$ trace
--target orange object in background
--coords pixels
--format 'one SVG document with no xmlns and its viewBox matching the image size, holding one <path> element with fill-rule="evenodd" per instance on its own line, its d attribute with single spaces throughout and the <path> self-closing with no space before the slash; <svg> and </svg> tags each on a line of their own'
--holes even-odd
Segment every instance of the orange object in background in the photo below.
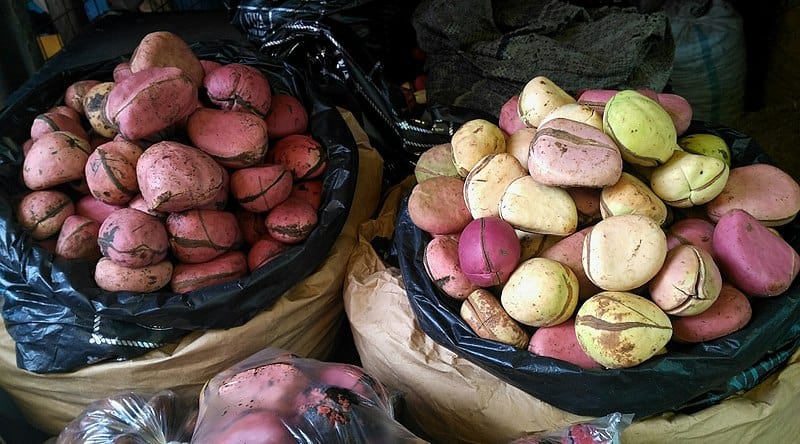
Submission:
<svg viewBox="0 0 800 444">
<path fill-rule="evenodd" d="M 48 34 L 46 35 L 41 35 L 37 37 L 38 44 L 44 58 L 48 59 L 50 58 L 61 50 L 63 46 L 62 38 L 57 34 Z"/>
</svg>

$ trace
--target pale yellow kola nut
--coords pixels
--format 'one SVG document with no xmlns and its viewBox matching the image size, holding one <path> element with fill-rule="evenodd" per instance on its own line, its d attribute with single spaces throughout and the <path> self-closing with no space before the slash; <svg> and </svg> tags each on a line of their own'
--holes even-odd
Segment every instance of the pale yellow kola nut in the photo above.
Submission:
<svg viewBox="0 0 800 444">
<path fill-rule="evenodd" d="M 575 103 L 568 103 L 557 108 L 552 111 L 543 118 L 539 125 L 540 126 L 551 120 L 558 118 L 563 118 L 583 123 L 594 127 L 602 131 L 603 127 L 602 114 L 598 112 L 588 105 Z"/>
<path fill-rule="evenodd" d="M 460 176 L 465 178 L 473 167 L 486 155 L 506 152 L 506 145 L 505 136 L 498 126 L 484 119 L 476 119 L 465 122 L 453 135 L 451 141 L 453 156 L 453 162 Z"/>
<path fill-rule="evenodd" d="M 117 83 L 113 82 L 103 82 L 93 86 L 86 94 L 83 98 L 83 105 L 84 113 L 88 121 L 94 132 L 102 136 L 110 139 L 115 137 L 118 131 L 116 127 L 107 116 L 105 109 L 108 95 Z"/>
<path fill-rule="evenodd" d="M 508 153 L 488 154 L 476 164 L 467 176 L 464 183 L 464 198 L 468 209 L 474 219 L 493 216 L 499 218 L 499 205 L 501 197 L 508 184 L 517 178 L 527 174 L 526 169 L 522 167 L 515 157 Z"/>
<path fill-rule="evenodd" d="M 518 111 L 520 118 L 526 126 L 536 128 L 540 125 L 545 116 L 560 106 L 572 103 L 577 103 L 576 99 L 571 96 L 548 78 L 543 76 L 537 76 L 529 81 L 524 87 L 519 97 L 518 106 Z"/>
<path fill-rule="evenodd" d="M 662 352 L 672 336 L 672 326 L 669 317 L 652 301 L 634 294 L 626 292 L 605 291 L 592 296 L 581 305 L 576 314 L 575 330 L 579 345 L 591 358 L 607 368 L 628 368 L 636 366 Z"/>
<path fill-rule="evenodd" d="M 520 242 L 521 252 L 520 262 L 538 256 L 549 247 L 565 237 L 564 236 L 552 235 L 546 235 L 537 233 L 533 233 L 521 230 L 515 229 L 515 232 Z"/>
<path fill-rule="evenodd" d="M 668 162 L 654 169 L 650 178 L 651 189 L 667 204 L 674 207 L 685 208 L 705 204 L 719 195 L 726 185 L 729 175 L 729 166 L 722 160 L 715 157 L 681 151 L 676 151 Z"/>
<path fill-rule="evenodd" d="M 600 206 L 601 214 L 604 219 L 609 217 L 630 214 L 644 215 L 650 217 L 659 225 L 664 225 L 667 220 L 668 214 L 667 206 L 646 183 L 631 174 L 623 172 L 618 182 L 612 186 L 601 189 Z"/>
<path fill-rule="evenodd" d="M 582 264 L 587 277 L 600 288 L 611 291 L 627 291 L 635 289 L 645 284 L 655 276 L 663 266 L 667 251 L 666 234 L 650 217 L 642 215 L 623 215 L 610 217 L 597 223 L 584 239 L 582 255 Z"/>
<path fill-rule="evenodd" d="M 523 349 L 527 347 L 529 340 L 529 336 L 513 318 L 509 316 L 495 296 L 486 289 L 480 288 L 470 293 L 461 305 L 460 312 L 461 317 L 479 337 L 496 341 Z"/>
<path fill-rule="evenodd" d="M 544 258 L 533 258 L 520 263 L 511 275 L 503 288 L 501 296 L 501 305 L 512 318 L 525 325 L 536 327 L 544 327 L 556 325 L 566 321 L 573 315 L 577 305 L 579 289 L 579 283 L 573 271 L 568 267 L 555 260 Z"/>
<path fill-rule="evenodd" d="M 516 229 L 535 233 L 565 236 L 576 231 L 578 220 L 577 208 L 574 201 L 567 191 L 562 188 L 537 183 L 529 174 L 516 179 L 509 184 L 502 196 L 500 202 L 500 217 Z"/>
<path fill-rule="evenodd" d="M 509 136 L 506 142 L 507 152 L 517 158 L 521 165 L 528 165 L 528 162 L 532 141 L 536 133 L 536 129 L 525 127 L 516 131 Z"/>
</svg>

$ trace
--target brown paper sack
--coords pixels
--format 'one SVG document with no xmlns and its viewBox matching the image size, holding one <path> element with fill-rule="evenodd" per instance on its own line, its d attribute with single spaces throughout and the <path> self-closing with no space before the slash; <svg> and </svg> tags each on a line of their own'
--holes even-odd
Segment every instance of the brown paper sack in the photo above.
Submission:
<svg viewBox="0 0 800 444">
<path fill-rule="evenodd" d="M 377 219 L 368 221 L 361 226 L 358 243 L 353 251 L 345 281 L 344 302 L 357 350 L 366 371 L 391 388 L 403 393 L 411 425 L 415 424 L 436 443 L 506 443 L 525 435 L 558 429 L 590 418 L 571 414 L 539 400 L 508 384 L 436 343 L 419 328 L 409 304 L 399 269 L 386 266 L 369 244 L 374 237 L 391 238 L 401 197 L 414 183 L 409 180 L 391 190 Z M 797 351 L 780 372 L 769 377 L 752 390 L 731 397 L 718 404 L 693 414 L 667 413 L 635 422 L 622 432 L 622 443 L 687 443 L 708 444 L 797 442 L 800 430 L 797 412 L 800 408 L 800 351 Z"/>
<path fill-rule="evenodd" d="M 344 320 L 342 289 L 348 259 L 355 244 L 359 224 L 372 217 L 380 198 L 380 187 L 373 186 L 382 182 L 383 159 L 371 146 L 367 136 L 349 112 L 341 111 L 358 145 L 359 167 L 355 194 L 347 221 L 326 259 L 314 273 L 288 290 L 272 307 L 256 316 L 244 325 L 230 329 L 191 333 L 176 344 L 172 344 L 127 361 L 95 364 L 70 373 L 40 375 L 22 370 L 16 366 L 14 342 L 4 328 L 0 328 L 0 385 L 11 394 L 30 423 L 46 433 L 57 435 L 65 424 L 81 413 L 90 402 L 124 391 L 154 393 L 162 389 L 172 389 L 185 396 L 198 396 L 203 385 L 216 374 L 268 346 L 285 349 L 300 356 L 325 360 L 334 349 L 337 333 Z"/>
</svg>

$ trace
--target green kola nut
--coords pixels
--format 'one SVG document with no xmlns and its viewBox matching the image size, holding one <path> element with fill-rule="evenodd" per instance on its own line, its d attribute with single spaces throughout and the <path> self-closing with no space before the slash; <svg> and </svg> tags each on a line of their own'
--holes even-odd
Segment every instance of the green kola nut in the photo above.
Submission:
<svg viewBox="0 0 800 444">
<path fill-rule="evenodd" d="M 731 165 L 731 152 L 725 140 L 718 136 L 711 134 L 699 133 L 680 137 L 677 141 L 678 145 L 685 151 L 695 154 L 699 154 L 717 158 L 723 161 L 729 168 Z"/>
<path fill-rule="evenodd" d="M 607 103 L 603 115 L 603 129 L 617 144 L 624 160 L 630 163 L 645 166 L 655 166 L 665 163 L 671 157 L 677 146 L 677 137 L 675 127 L 669 114 L 655 101 L 634 90 L 623 90 L 614 95 Z"/>
<path fill-rule="evenodd" d="M 713 199 L 722 192 L 727 182 L 730 170 L 726 164 L 718 158 L 681 151 L 676 151 L 669 161 L 654 170 L 650 179 L 650 185 L 653 192 L 663 200 L 666 204 L 674 207 L 685 208 L 705 204 Z"/>
</svg>

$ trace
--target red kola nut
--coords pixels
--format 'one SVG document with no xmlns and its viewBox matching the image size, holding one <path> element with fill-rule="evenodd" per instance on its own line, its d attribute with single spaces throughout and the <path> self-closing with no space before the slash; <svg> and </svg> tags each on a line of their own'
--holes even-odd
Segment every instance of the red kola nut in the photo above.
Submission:
<svg viewBox="0 0 800 444">
<path fill-rule="evenodd" d="M 293 183 L 291 173 L 282 165 L 272 164 L 235 170 L 230 176 L 230 189 L 233 196 L 242 208 L 256 213 L 269 211 L 280 203 L 287 199 L 291 192 Z"/>
<path fill-rule="evenodd" d="M 238 225 L 241 232 L 244 243 L 251 247 L 267 234 L 265 223 L 265 213 L 256 213 L 241 209 L 235 213 Z"/>
<path fill-rule="evenodd" d="M 286 94 L 274 94 L 272 98 L 270 109 L 265 118 L 271 139 L 277 139 L 296 134 L 301 134 L 305 133 L 308 127 L 308 114 L 305 107 L 296 97 Z"/>
<path fill-rule="evenodd" d="M 85 175 L 89 190 L 95 198 L 111 205 L 125 205 L 134 197 L 139 194 L 139 190 L 136 172 L 136 164 L 143 151 L 138 145 L 125 141 L 111 141 L 100 146 L 89 155 L 85 168 Z"/>
<path fill-rule="evenodd" d="M 114 69 L 112 74 L 114 82 L 119 82 L 130 76 L 132 73 L 130 63 L 126 62 L 122 62 L 117 64 Z"/>
<path fill-rule="evenodd" d="M 289 244 L 295 244 L 304 241 L 310 234 L 316 226 L 318 221 L 316 211 L 307 203 L 298 199 L 287 199 L 267 213 L 265 222 L 269 235 L 276 240 Z"/>
<path fill-rule="evenodd" d="M 88 140 L 88 134 L 79 121 L 60 113 L 51 111 L 40 114 L 36 116 L 32 124 L 30 134 L 31 138 L 35 140 L 39 138 L 45 134 L 57 131 L 66 131 L 84 140 Z"/>
<path fill-rule="evenodd" d="M 324 171 L 327 165 L 327 154 L 321 144 L 312 137 L 307 135 L 293 134 L 277 140 L 267 153 L 268 160 L 273 163 L 284 165 L 287 169 L 291 171 L 295 180 L 301 180 L 313 178 L 320 176 Z"/>
<path fill-rule="evenodd" d="M 206 88 L 208 96 L 211 102 L 225 110 L 249 112 L 264 118 L 267 114 L 271 106 L 272 93 L 269 81 L 263 73 L 254 67 L 237 63 L 230 63 L 214 69 L 204 78 L 203 83 Z"/>
<path fill-rule="evenodd" d="M 289 197 L 291 198 L 295 197 L 308 202 L 316 211 L 320 207 L 322 199 L 323 184 L 321 180 L 313 179 L 315 180 L 310 180 L 295 182 L 293 186 L 292 191 Z"/>
<path fill-rule="evenodd" d="M 103 255 L 120 265 L 133 268 L 148 266 L 158 263 L 165 259 L 169 249 L 168 233 L 162 221 L 155 217 L 137 210 L 129 208 L 122 208 L 111 213 L 100 226 L 98 238 L 98 244 Z"/>
<path fill-rule="evenodd" d="M 463 230 L 459 241 L 458 254 L 462 270 L 472 282 L 479 286 L 484 287 L 499 285 L 505 283 L 519 263 L 521 252 L 519 240 L 513 227 L 508 223 L 498 217 L 491 216 L 473 220 Z"/>
<path fill-rule="evenodd" d="M 280 256 L 288 248 L 287 244 L 278 241 L 272 238 L 267 234 L 253 244 L 248 253 L 247 258 L 248 267 L 251 272 Z"/>
</svg>

